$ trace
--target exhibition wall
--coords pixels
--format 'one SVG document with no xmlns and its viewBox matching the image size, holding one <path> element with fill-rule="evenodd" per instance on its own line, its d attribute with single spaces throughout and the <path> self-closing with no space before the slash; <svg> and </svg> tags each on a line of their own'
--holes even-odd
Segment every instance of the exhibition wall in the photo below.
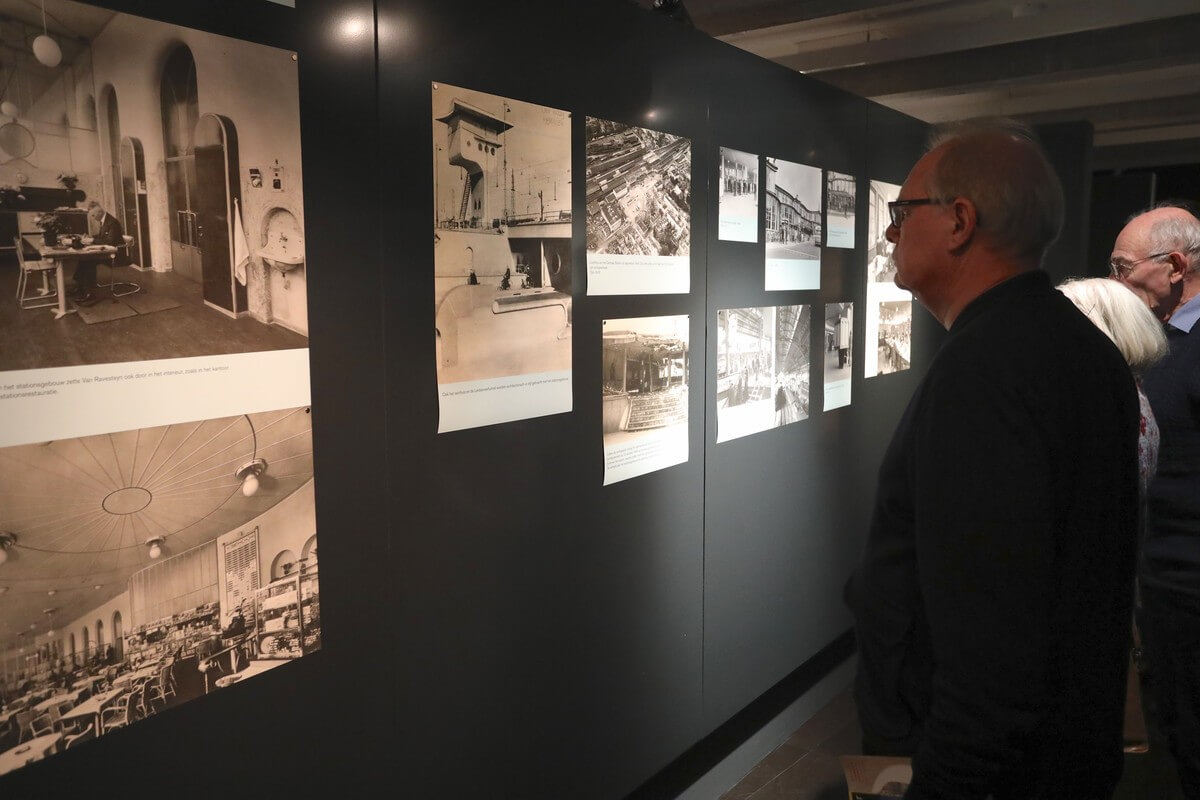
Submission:
<svg viewBox="0 0 1200 800">
<path fill-rule="evenodd" d="M 882 238 L 886 185 L 899 185 L 923 148 L 926 125 L 739 51 L 622 0 L 530 1 L 506 8 L 471 0 L 448 6 L 420 0 L 330 0 L 291 8 L 271 2 L 110 0 L 104 8 L 297 53 L 301 163 L 241 163 L 238 182 L 252 214 L 250 281 L 268 299 L 306 291 L 307 316 L 278 311 L 278 327 L 305 318 L 311 397 L 311 477 L 322 547 L 320 650 L 0 776 L 0 792 L 15 797 L 82 790 L 112 779 L 124 794 L 368 794 L 382 784 L 399 796 L 620 798 L 634 792 L 756 699 L 832 646 L 845 650 L 851 621 L 840 594 L 865 539 L 878 460 L 941 335 L 934 320 L 892 288 Z M 273 175 L 287 197 L 302 197 L 303 267 L 288 263 L 277 229 L 267 227 Z M 883 331 L 902 328 L 903 357 Z M 169 251 L 161 220 L 152 246 Z M 271 318 L 266 299 L 249 311 Z M 263 91 L 287 91 L 265 76 Z M 634 424 L 645 408 L 658 420 Z"/>
</svg>

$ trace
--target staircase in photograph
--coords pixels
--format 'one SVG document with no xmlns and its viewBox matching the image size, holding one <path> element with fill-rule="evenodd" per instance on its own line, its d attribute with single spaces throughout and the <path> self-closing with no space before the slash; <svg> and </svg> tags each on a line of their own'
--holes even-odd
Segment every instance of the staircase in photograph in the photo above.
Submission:
<svg viewBox="0 0 1200 800">
<path fill-rule="evenodd" d="M 686 394 L 678 391 L 663 391 L 645 395 L 635 395 L 631 397 L 631 408 L 626 430 L 631 431 L 645 430 L 662 427 L 686 420 Z"/>
</svg>

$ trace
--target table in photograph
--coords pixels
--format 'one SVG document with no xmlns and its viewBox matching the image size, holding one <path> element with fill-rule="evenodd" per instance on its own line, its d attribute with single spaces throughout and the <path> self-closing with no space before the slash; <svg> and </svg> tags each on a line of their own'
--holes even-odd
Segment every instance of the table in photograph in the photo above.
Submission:
<svg viewBox="0 0 1200 800">
<path fill-rule="evenodd" d="M 15 747 L 0 754 L 0 774 L 6 773 L 41 759 L 54 752 L 62 737 L 61 733 L 53 733 L 37 737 Z"/>
<path fill-rule="evenodd" d="M 66 309 L 66 297 L 64 273 L 64 268 L 68 265 L 75 266 L 81 257 L 93 257 L 116 254 L 116 247 L 111 245 L 97 245 L 93 244 L 79 249 L 59 246 L 51 247 L 43 245 L 39 247 L 39 253 L 42 260 L 54 263 L 58 296 L 58 302 L 54 310 L 55 318 L 59 319 L 74 311 Z"/>
<path fill-rule="evenodd" d="M 81 731 L 85 728 L 88 722 L 94 720 L 98 736 L 100 732 L 100 720 L 102 712 L 121 696 L 126 693 L 126 689 L 113 689 L 106 692 L 93 696 L 61 716 L 60 721 L 64 728 L 71 726 L 74 730 Z"/>
<path fill-rule="evenodd" d="M 55 694 L 32 707 L 34 708 L 36 717 L 48 711 L 52 707 L 68 701 L 74 703 L 78 702 L 80 696 L 84 690 L 83 688 L 77 688 L 72 690 Z"/>
<path fill-rule="evenodd" d="M 270 660 L 253 660 L 245 669 L 239 672 L 223 676 L 217 679 L 215 683 L 218 688 L 224 688 L 242 680 L 262 673 L 270 670 L 287 662 L 287 659 Z"/>
</svg>

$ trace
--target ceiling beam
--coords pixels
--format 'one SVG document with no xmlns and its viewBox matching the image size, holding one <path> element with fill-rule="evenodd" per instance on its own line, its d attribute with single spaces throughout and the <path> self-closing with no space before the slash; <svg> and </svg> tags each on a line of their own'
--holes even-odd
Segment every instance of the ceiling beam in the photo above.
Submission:
<svg viewBox="0 0 1200 800">
<path fill-rule="evenodd" d="M 1191 139 L 1133 144 L 1124 144 L 1094 148 L 1092 161 L 1094 170 L 1126 169 L 1141 167 L 1152 167 L 1200 163 L 1200 137 Z"/>
<path fill-rule="evenodd" d="M 797 42 L 793 47 L 794 55 L 779 53 L 769 56 L 778 62 L 797 70 L 808 73 L 928 56 L 1090 31 L 1096 31 L 1181 16 L 1195 14 L 1198 7 L 1196 0 L 1158 0 L 1154 3 L 1134 4 L 1105 4 L 1088 1 L 1084 2 L 1061 2 L 1040 13 L 1021 16 L 991 13 L 982 17 L 984 9 L 974 15 L 936 25 L 937 18 L 923 20 L 915 11 L 908 24 L 899 23 L 893 33 L 884 26 L 872 35 L 871 26 L 864 23 L 861 42 L 812 48 L 821 42 Z M 753 51 L 754 32 L 738 38 L 737 45 Z M 763 39 L 770 32 L 762 31 Z"/>
<path fill-rule="evenodd" d="M 719 7 L 711 11 L 706 11 L 702 2 L 693 3 L 689 11 L 697 28 L 713 37 L 746 31 L 871 10 L 911 2 L 911 0 L 789 0 L 769 0 L 729 8 L 729 3 L 715 3 Z"/>
<path fill-rule="evenodd" d="M 1043 81 L 1052 76 L 1059 79 L 1126 72 L 1137 69 L 1194 63 L 1196 42 L 1200 40 L 1200 13 L 1115 28 L 1083 32 L 873 65 L 822 72 L 815 75 L 818 79 L 861 96 L 871 97 L 926 91 L 952 90 L 1025 82 Z"/>
</svg>

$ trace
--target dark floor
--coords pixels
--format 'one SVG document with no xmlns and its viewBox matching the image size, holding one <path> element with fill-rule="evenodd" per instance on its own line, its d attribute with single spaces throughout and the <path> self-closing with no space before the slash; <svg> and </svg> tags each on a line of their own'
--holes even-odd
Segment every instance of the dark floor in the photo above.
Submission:
<svg viewBox="0 0 1200 800">
<path fill-rule="evenodd" d="M 180 307 L 90 325 L 74 313 L 56 321 L 51 308 L 19 309 L 15 297 L 18 268 L 11 254 L 0 262 L 0 370 L 30 369 L 301 348 L 308 346 L 308 338 L 276 325 L 263 323 L 248 317 L 234 319 L 203 304 L 200 284 L 173 273 L 143 272 L 130 267 L 115 268 L 115 280 L 138 282 L 143 293 L 179 301 Z M 115 302 L 106 288 L 97 289 L 100 304 Z M 98 279 L 108 283 L 109 267 L 99 266 Z M 71 275 L 64 276 L 69 286 Z"/>
<path fill-rule="evenodd" d="M 839 756 L 860 753 L 861 735 L 850 691 L 848 687 L 751 770 L 742 780 L 722 796 L 722 800 L 845 800 L 847 793 Z M 1151 728 L 1149 753 L 1126 753 L 1124 775 L 1113 800 L 1183 800 L 1171 759 Z"/>
</svg>

